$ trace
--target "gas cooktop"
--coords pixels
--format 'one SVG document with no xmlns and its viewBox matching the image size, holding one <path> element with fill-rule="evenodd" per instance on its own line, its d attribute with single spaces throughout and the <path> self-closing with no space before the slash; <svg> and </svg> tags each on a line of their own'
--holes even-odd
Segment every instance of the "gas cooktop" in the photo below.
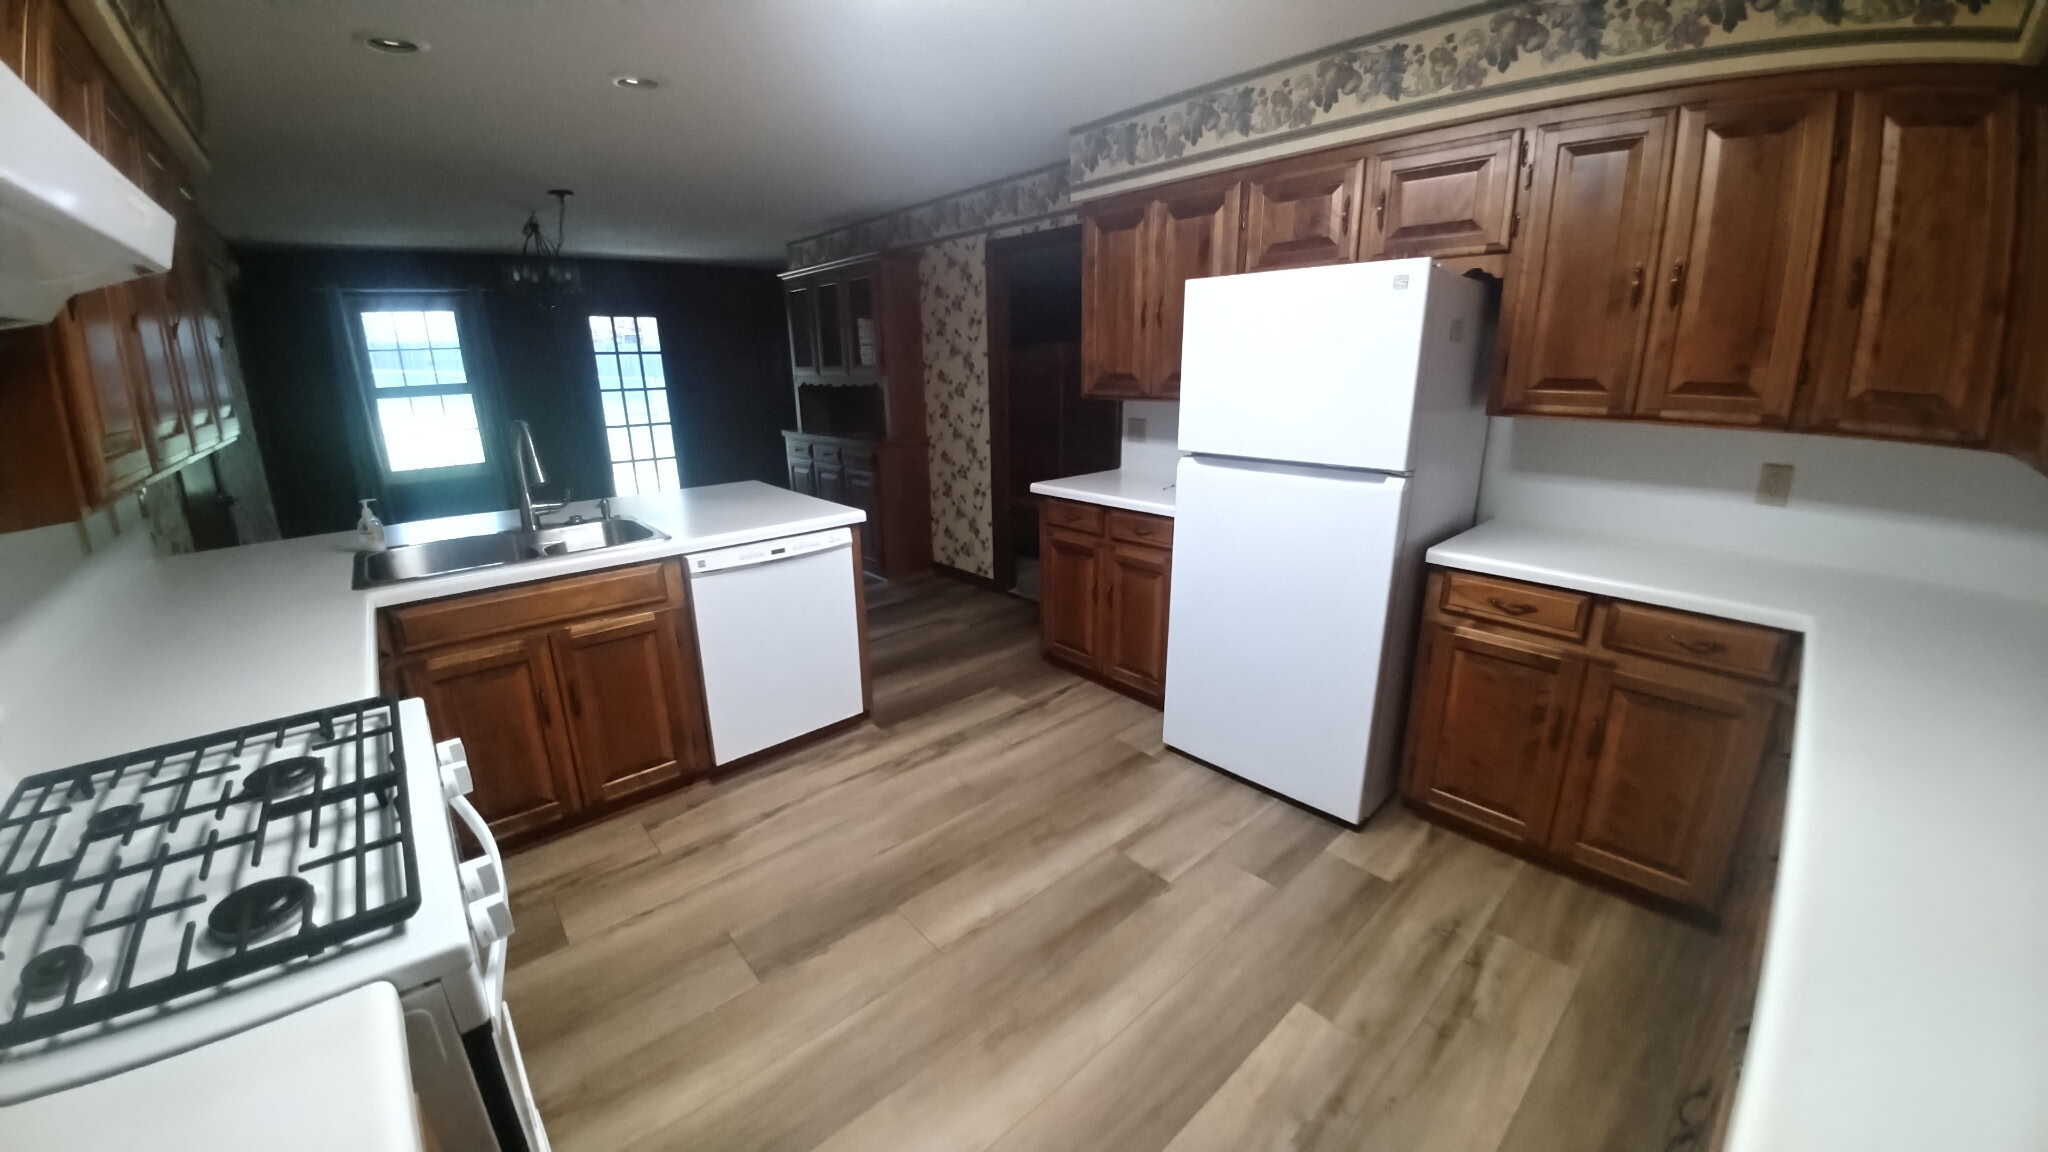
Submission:
<svg viewBox="0 0 2048 1152">
<path fill-rule="evenodd" d="M 418 910 L 419 882 L 394 700 L 374 699 L 36 775 L 24 780 L 0 810 L 0 1059 L 67 1033 L 167 1009 L 202 995 L 216 995 L 393 929 Z"/>
</svg>

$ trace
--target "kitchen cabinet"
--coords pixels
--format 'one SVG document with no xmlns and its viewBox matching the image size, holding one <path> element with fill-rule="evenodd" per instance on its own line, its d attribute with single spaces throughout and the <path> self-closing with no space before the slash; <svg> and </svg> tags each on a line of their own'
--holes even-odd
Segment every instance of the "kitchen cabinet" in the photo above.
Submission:
<svg viewBox="0 0 2048 1152">
<path fill-rule="evenodd" d="M 1683 908 L 1710 913 L 1718 909 L 1745 812 L 1772 733 L 1790 709 L 1796 638 L 1778 630 L 1469 573 L 1435 569 L 1430 573 L 1414 688 L 1403 789 L 1410 805 L 1549 865 L 1605 881 Z"/>
<path fill-rule="evenodd" d="M 1902 86 L 1862 90 L 1853 94 L 1841 209 L 1834 223 L 1833 262 L 1819 302 L 1822 321 L 1813 402 L 1804 426 L 1817 429 L 1960 443 L 1982 443 L 1990 429 L 2011 275 L 2020 146 L 2019 96 L 2013 89 L 1971 86 Z"/>
<path fill-rule="evenodd" d="M 1693 421 L 1783 426 L 1790 418 L 1801 367 L 1822 242 L 1838 97 L 1832 91 L 1687 104 L 1678 113 L 1673 182 L 1663 224 L 1662 251 L 1640 388 L 1632 409 L 1637 415 Z"/>
<path fill-rule="evenodd" d="M 1096 205 L 1083 212 L 1083 393 L 1092 397 L 1177 398 L 1179 390 L 1182 318 L 1187 280 L 1238 272 L 1243 187 L 1232 179 L 1188 182 L 1163 191 Z"/>
<path fill-rule="evenodd" d="M 1247 177 L 1245 188 L 1245 251 L 1241 270 L 1247 272 L 1351 262 L 1358 258 L 1358 206 L 1364 181 L 1365 160 L 1342 154 L 1323 162 L 1284 161 L 1253 170 Z"/>
<path fill-rule="evenodd" d="M 1046 498 L 1040 503 L 1041 621 L 1042 651 L 1048 660 L 1097 679 L 1156 706 L 1163 702 L 1171 569 L 1172 519 L 1071 501 Z"/>
<path fill-rule="evenodd" d="M 1617 416 L 1628 411 L 1646 333 L 1650 270 L 1656 259 L 1673 115 L 1668 109 L 1540 124 L 1532 134 L 1533 187 L 1527 221 L 1508 276 L 1514 287 L 1503 320 L 1507 335 L 1500 407 L 1506 412 Z"/>
<path fill-rule="evenodd" d="M 2020 238 L 2016 253 L 2013 322 L 2008 325 L 2008 350 L 2006 358 L 2007 408 L 1997 423 L 1998 447 L 2031 463 L 2037 469 L 2048 473 L 2048 98 L 2035 98 L 2027 107 L 2027 160 L 2023 176 Z"/>
<path fill-rule="evenodd" d="M 0 357 L 9 368 L 0 385 L 0 474 L 0 532 L 70 521 L 191 462 L 237 437 L 215 275 L 203 232 L 169 151 L 119 89 L 61 0 L 10 0 L 0 21 L 5 59 L 38 95 L 139 188 L 178 218 L 178 240 L 171 272 L 77 295 L 48 326 L 0 331 Z"/>
<path fill-rule="evenodd" d="M 710 769 L 711 751 L 686 585 L 678 561 L 607 570 L 390 608 L 379 616 L 379 644 L 386 682 L 424 697 L 437 734 L 462 738 L 469 751 L 477 807 L 501 840 L 526 840 L 585 821 L 624 801 L 698 777 Z"/>
<path fill-rule="evenodd" d="M 782 274 L 797 402 L 798 427 L 784 433 L 790 489 L 864 510 L 869 517 L 862 531 L 867 569 L 890 580 L 925 573 L 930 569 L 930 489 L 925 432 L 921 323 L 916 256 L 891 251 Z"/>
<path fill-rule="evenodd" d="M 1506 253 L 1514 237 L 1516 194 L 1525 154 L 1524 133 L 1518 127 L 1474 136 L 1434 134 L 1371 154 L 1364 182 L 1371 207 L 1366 223 L 1361 258 L 1368 260 L 1427 256 L 1441 258 Z"/>
</svg>

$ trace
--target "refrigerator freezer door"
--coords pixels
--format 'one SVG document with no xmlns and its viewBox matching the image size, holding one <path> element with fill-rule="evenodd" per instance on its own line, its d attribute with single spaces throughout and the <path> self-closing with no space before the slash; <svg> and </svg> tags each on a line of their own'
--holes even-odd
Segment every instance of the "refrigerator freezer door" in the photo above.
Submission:
<svg viewBox="0 0 2048 1152">
<path fill-rule="evenodd" d="M 1164 725 L 1165 744 L 1340 819 L 1354 824 L 1385 798 L 1392 786 L 1392 764 L 1379 765 L 1368 775 L 1374 725 L 1391 719 L 1375 714 L 1407 488 L 1402 477 L 1295 466 L 1189 457 L 1179 464 Z"/>
<path fill-rule="evenodd" d="M 1179 447 L 1187 452 L 1397 472 L 1411 471 L 1411 445 L 1426 307 L 1431 287 L 1431 261 L 1409 259 L 1248 274 L 1190 281 L 1186 297 Z M 1463 339 L 1478 340 L 1478 332 L 1460 333 Z"/>
</svg>

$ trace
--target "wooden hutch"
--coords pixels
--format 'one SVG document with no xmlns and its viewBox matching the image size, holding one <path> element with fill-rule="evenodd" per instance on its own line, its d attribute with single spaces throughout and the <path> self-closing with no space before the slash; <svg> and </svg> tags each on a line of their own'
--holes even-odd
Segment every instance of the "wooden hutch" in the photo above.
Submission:
<svg viewBox="0 0 2048 1152">
<path fill-rule="evenodd" d="M 891 580 L 930 570 L 930 518 L 917 269 L 914 255 L 894 252 L 853 258 L 783 273 L 798 427 L 785 433 L 790 485 L 793 491 L 864 509 L 869 517 L 863 529 L 863 556 L 870 571 Z"/>
</svg>

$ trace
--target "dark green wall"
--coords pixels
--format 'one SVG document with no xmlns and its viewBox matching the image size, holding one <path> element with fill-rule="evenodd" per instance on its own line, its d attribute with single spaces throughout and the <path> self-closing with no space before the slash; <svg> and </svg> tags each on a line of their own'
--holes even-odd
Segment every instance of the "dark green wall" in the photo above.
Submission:
<svg viewBox="0 0 2048 1152">
<path fill-rule="evenodd" d="M 746 479 L 787 482 L 780 431 L 794 422 L 779 282 L 762 269 L 646 261 L 578 260 L 585 290 L 550 309 L 530 295 L 505 287 L 503 256 L 443 252 L 246 246 L 233 250 L 240 274 L 231 292 L 255 431 L 271 483 L 281 529 L 287 537 L 347 529 L 355 523 L 357 498 L 377 494 L 377 471 L 367 445 L 358 384 L 336 329 L 335 290 L 480 290 L 486 346 L 472 364 L 496 379 L 496 409 L 503 418 L 527 418 L 551 480 L 566 484 L 581 499 L 611 494 L 587 325 L 590 314 L 651 315 L 660 323 L 684 484 L 694 486 Z M 408 502 L 394 494 L 385 505 L 392 520 L 510 507 L 509 473 L 492 482 Z M 484 430 L 497 459 L 502 426 Z"/>
</svg>

